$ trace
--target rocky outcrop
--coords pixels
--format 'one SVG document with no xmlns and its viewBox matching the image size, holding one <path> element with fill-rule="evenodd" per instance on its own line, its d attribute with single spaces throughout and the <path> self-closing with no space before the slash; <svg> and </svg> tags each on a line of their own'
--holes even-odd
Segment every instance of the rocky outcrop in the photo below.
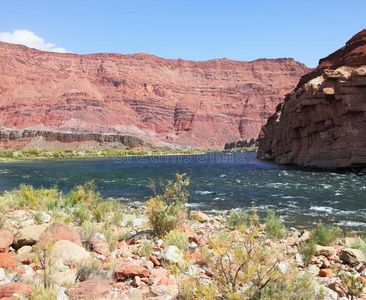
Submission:
<svg viewBox="0 0 366 300">
<path fill-rule="evenodd" d="M 296 89 L 286 96 L 284 103 L 278 105 L 275 114 L 271 116 L 259 135 L 258 158 L 273 160 L 281 164 L 290 164 L 331 169 L 361 167 L 366 167 L 366 30 L 363 30 L 346 43 L 346 46 L 320 61 L 319 66 L 312 72 L 302 77 Z"/>
<path fill-rule="evenodd" d="M 0 128 L 21 129 L 82 133 L 93 139 L 89 134 L 102 134 L 111 133 L 116 135 L 137 137 L 154 146 L 175 147 L 222 148 L 226 142 L 256 138 L 261 127 L 284 95 L 293 89 L 300 77 L 309 70 L 306 66 L 289 58 L 279 59 L 261 59 L 250 62 L 243 62 L 220 59 L 201 62 L 163 59 L 155 56 L 142 53 L 132 55 L 112 54 L 103 54 L 81 55 L 44 52 L 19 45 L 14 45 L 0 42 Z M 61 137 L 53 138 L 67 144 L 70 137 L 62 133 Z M 16 141 L 8 139 L 8 143 L 1 142 L 0 147 L 10 147 Z M 24 144 L 18 143 L 18 147 L 25 147 L 29 141 L 24 140 Z"/>
<path fill-rule="evenodd" d="M 76 133 L 55 131 L 35 130 L 0 130 L 0 148 L 5 150 L 10 149 L 39 148 L 44 149 L 44 148 L 53 149 L 73 148 L 73 144 L 83 145 L 87 148 L 93 147 L 94 148 L 122 148 L 126 147 L 133 148 L 137 148 L 144 147 L 145 145 L 143 140 L 137 137 L 128 135 L 108 134 Z"/>
</svg>

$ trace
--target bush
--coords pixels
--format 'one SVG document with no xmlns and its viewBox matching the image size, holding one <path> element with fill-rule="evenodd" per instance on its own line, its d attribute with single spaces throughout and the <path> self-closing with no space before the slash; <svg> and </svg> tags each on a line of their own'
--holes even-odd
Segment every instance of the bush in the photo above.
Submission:
<svg viewBox="0 0 366 300">
<path fill-rule="evenodd" d="M 50 287 L 46 288 L 42 285 L 40 285 L 35 287 L 29 297 L 29 300 L 45 300 L 43 299 L 51 300 L 55 300 L 57 299 L 57 295 L 54 287 Z"/>
<path fill-rule="evenodd" d="M 287 231 L 281 220 L 278 216 L 276 216 L 274 212 L 270 211 L 269 211 L 267 215 L 267 217 L 265 221 L 267 235 L 272 239 L 277 239 L 282 238 L 287 235 Z"/>
<path fill-rule="evenodd" d="M 164 241 L 169 245 L 173 245 L 177 247 L 182 250 L 183 250 L 187 247 L 188 243 L 188 238 L 187 234 L 177 229 L 173 229 L 175 230 L 172 230 L 165 236 Z"/>
<path fill-rule="evenodd" d="M 314 239 L 317 244 L 323 246 L 329 246 L 335 243 L 342 233 L 342 231 L 339 227 L 323 225 L 321 222 L 312 233 L 312 239 Z"/>
<path fill-rule="evenodd" d="M 151 241 L 145 241 L 143 245 L 139 250 L 139 255 L 142 257 L 148 258 L 152 253 L 154 247 L 154 243 Z"/>
<path fill-rule="evenodd" d="M 184 178 L 187 174 L 181 174 L 183 175 L 176 174 L 176 182 L 169 182 L 166 186 L 162 195 L 156 195 L 146 202 L 147 211 L 147 215 L 156 235 L 161 237 L 178 226 L 183 223 L 187 216 L 187 209 L 185 205 L 190 194 L 186 188 L 189 184 L 189 178 Z"/>
<path fill-rule="evenodd" d="M 104 273 L 102 264 L 100 260 L 96 259 L 95 259 L 91 261 L 82 261 L 77 263 L 76 266 L 77 271 L 77 275 L 76 279 L 81 282 L 91 279 L 103 277 L 105 275 Z"/>
<path fill-rule="evenodd" d="M 299 252 L 302 256 L 304 263 L 305 267 L 306 266 L 310 265 L 312 256 L 315 255 L 316 249 L 317 244 L 315 240 L 310 239 L 310 240 L 303 242 L 302 243 L 298 245 L 298 250 Z"/>
<path fill-rule="evenodd" d="M 242 211 L 238 209 L 232 209 L 230 212 L 230 217 L 229 215 L 228 222 L 229 228 L 234 229 L 238 226 L 246 225 L 248 220 L 248 215 L 246 211 Z"/>
</svg>

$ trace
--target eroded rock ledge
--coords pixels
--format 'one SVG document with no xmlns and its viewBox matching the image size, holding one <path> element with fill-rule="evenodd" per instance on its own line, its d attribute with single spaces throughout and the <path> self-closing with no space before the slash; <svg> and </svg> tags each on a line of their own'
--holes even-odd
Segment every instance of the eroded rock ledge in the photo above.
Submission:
<svg viewBox="0 0 366 300">
<path fill-rule="evenodd" d="M 36 148 L 45 149 L 51 148 L 61 149 L 66 148 L 70 149 L 74 148 L 74 144 L 78 144 L 78 146 L 85 146 L 85 144 L 90 147 L 99 148 L 98 146 L 105 148 L 113 147 L 114 148 L 122 148 L 126 147 L 133 148 L 145 146 L 145 143 L 140 138 L 128 135 L 108 134 L 71 133 L 54 131 L 40 130 L 0 130 L 0 148 L 7 150 L 10 149 Z"/>
<path fill-rule="evenodd" d="M 331 169 L 337 169 L 359 167 L 366 167 L 366 67 L 365 63 L 366 43 L 366 31 L 364 30 L 351 39 L 344 47 L 320 62 L 320 66 L 311 73 L 306 75 L 301 79 L 300 84 L 306 78 L 311 79 L 295 89 L 291 94 L 287 95 L 284 103 L 278 105 L 275 114 L 270 117 L 267 123 L 262 129 L 259 138 L 258 158 L 272 160 L 281 164 L 293 164 L 297 165 Z M 339 66 L 343 60 L 344 65 Z"/>
</svg>

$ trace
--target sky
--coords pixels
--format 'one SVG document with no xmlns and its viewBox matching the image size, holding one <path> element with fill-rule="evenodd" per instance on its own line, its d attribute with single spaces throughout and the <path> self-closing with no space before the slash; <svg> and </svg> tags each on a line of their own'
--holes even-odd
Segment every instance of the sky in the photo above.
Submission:
<svg viewBox="0 0 366 300">
<path fill-rule="evenodd" d="M 25 45 L 42 50 L 83 54 L 106 52 L 128 54 L 143 52 L 165 58 L 193 60 L 198 61 L 220 58 L 247 61 L 263 58 L 274 58 L 291 57 L 311 67 L 316 67 L 319 60 L 343 46 L 352 36 L 366 27 L 365 10 L 366 12 L 366 0 L 343 1 L 315 0 L 302 1 L 290 0 L 209 0 L 87 0 L 38 0 L 0 0 L 0 40 Z"/>
</svg>

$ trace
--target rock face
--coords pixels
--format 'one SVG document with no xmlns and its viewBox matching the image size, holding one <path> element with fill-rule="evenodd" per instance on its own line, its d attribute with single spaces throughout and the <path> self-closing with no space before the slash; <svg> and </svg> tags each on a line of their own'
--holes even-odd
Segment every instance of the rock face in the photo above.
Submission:
<svg viewBox="0 0 366 300">
<path fill-rule="evenodd" d="M 279 104 L 274 115 L 270 117 L 267 123 L 262 129 L 259 139 L 258 158 L 273 160 L 278 163 L 334 169 L 339 168 L 366 167 L 366 161 L 366 30 L 363 30 L 347 42 L 345 46 L 324 59 L 320 60 L 319 66 L 312 72 L 302 77 L 296 89 L 291 93 L 287 95 L 283 104 Z"/>
<path fill-rule="evenodd" d="M 19 45 L 14 45 L 0 42 L 0 128 L 20 129 L 62 132 L 61 136 L 54 134 L 43 134 L 41 139 L 54 139 L 65 143 L 70 136 L 63 135 L 67 132 L 90 134 L 111 134 L 136 137 L 153 146 L 215 148 L 222 148 L 226 142 L 256 138 L 261 127 L 285 94 L 294 88 L 301 75 L 309 71 L 306 66 L 289 58 L 269 60 L 261 59 L 250 62 L 243 62 L 220 59 L 201 62 L 179 60 L 169 60 L 142 53 L 133 55 L 109 54 L 76 55 L 44 52 Z M 8 138 L 0 143 L 1 148 L 24 147 L 35 137 L 26 137 L 23 143 L 12 141 Z"/>
</svg>

